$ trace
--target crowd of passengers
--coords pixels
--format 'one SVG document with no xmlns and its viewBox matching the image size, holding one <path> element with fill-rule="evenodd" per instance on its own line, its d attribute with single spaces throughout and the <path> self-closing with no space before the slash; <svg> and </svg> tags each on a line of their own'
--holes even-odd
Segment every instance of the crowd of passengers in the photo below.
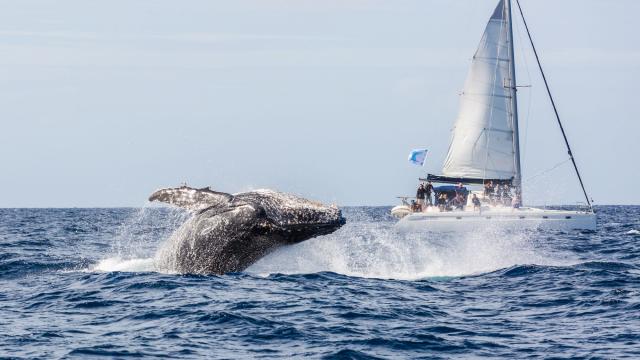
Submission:
<svg viewBox="0 0 640 360">
<path fill-rule="evenodd" d="M 496 205 L 511 206 L 515 208 L 520 207 L 519 199 L 520 197 L 517 193 L 513 194 L 512 192 L 512 188 L 508 182 L 494 182 L 490 180 L 485 182 L 484 187 L 484 199 L 494 206 Z"/>
<path fill-rule="evenodd" d="M 430 181 L 426 183 L 422 182 L 417 189 L 416 200 L 411 200 L 411 208 L 413 212 L 420 212 L 425 211 L 432 206 L 437 206 L 441 212 L 446 211 L 460 210 L 464 211 L 467 201 L 468 192 L 462 183 L 458 183 L 453 194 L 449 194 L 446 192 L 438 192 L 434 190 L 433 184 Z M 520 196 L 513 196 L 511 186 L 507 183 L 493 183 L 493 181 L 487 181 L 484 185 L 484 201 L 493 206 L 499 205 L 508 206 L 512 206 L 516 208 L 520 206 L 518 200 Z M 472 194 L 471 200 L 474 210 L 480 210 L 482 203 L 476 194 Z"/>
</svg>

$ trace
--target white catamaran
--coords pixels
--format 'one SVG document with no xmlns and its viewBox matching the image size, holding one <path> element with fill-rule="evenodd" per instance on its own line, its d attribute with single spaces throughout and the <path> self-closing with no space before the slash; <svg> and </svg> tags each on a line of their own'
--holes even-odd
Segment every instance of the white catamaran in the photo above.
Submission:
<svg viewBox="0 0 640 360">
<path fill-rule="evenodd" d="M 403 200 L 403 204 L 392 208 L 392 214 L 400 219 L 396 226 L 399 230 L 420 231 L 464 231 L 491 226 L 513 229 L 535 229 L 539 228 L 563 230 L 579 229 L 596 230 L 596 217 L 581 178 L 559 117 L 526 22 L 518 1 L 516 1 L 558 122 L 579 181 L 586 199 L 587 209 L 582 211 L 554 210 L 541 209 L 522 206 L 522 182 L 520 158 L 512 18 L 512 0 L 500 0 L 488 23 L 472 62 L 464 87 L 458 116 L 455 122 L 449 150 L 442 169 L 442 175 L 430 175 L 421 181 L 459 185 L 434 187 L 435 198 L 442 200 L 442 204 L 417 211 Z M 508 189 L 504 196 L 512 201 L 495 201 L 493 184 L 500 184 L 499 189 Z M 446 199 L 447 195 L 463 199 L 465 206 L 458 206 L 455 210 Z M 469 191 L 463 185 L 483 185 L 485 190 Z M 471 198 L 475 195 L 480 201 L 480 206 L 474 206 Z"/>
</svg>

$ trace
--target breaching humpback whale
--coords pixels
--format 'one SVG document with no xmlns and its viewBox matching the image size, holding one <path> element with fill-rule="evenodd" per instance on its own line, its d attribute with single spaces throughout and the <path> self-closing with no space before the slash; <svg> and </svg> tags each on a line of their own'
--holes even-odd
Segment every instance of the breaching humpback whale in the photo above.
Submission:
<svg viewBox="0 0 640 360">
<path fill-rule="evenodd" d="M 298 243 L 317 236 L 332 233 L 346 223 L 340 211 L 336 206 L 328 206 L 293 195 L 269 190 L 259 190 L 235 194 L 213 191 L 208 188 L 197 189 L 184 186 L 176 188 L 167 188 L 156 191 L 149 197 L 149 201 L 158 201 L 184 208 L 195 214 L 173 233 L 168 242 L 159 252 L 160 261 L 172 270 L 182 273 L 203 274 L 221 274 L 241 271 L 280 246 Z"/>
</svg>

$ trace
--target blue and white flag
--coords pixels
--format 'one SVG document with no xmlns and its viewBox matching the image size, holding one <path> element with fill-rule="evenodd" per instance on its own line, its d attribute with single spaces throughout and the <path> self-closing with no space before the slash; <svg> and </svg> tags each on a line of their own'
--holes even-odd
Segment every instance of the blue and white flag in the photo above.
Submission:
<svg viewBox="0 0 640 360">
<path fill-rule="evenodd" d="M 426 158 L 427 153 L 428 149 L 416 149 L 412 150 L 409 156 L 409 162 L 415 165 L 422 166 L 423 166 Z"/>
</svg>

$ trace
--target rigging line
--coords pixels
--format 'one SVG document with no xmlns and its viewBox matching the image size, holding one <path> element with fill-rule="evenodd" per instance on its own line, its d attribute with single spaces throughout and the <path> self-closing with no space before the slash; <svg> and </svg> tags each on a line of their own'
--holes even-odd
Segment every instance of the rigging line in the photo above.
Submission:
<svg viewBox="0 0 640 360">
<path fill-rule="evenodd" d="M 527 181 L 528 182 L 540 176 L 550 172 L 563 165 L 571 160 L 571 158 L 568 158 L 558 163 L 552 167 L 548 169 L 542 171 L 526 179 Z"/>
<path fill-rule="evenodd" d="M 571 150 L 567 137 L 562 124 L 553 98 L 545 75 L 536 49 L 521 7 L 519 0 L 516 0 L 520 14 L 533 50 L 538 66 L 540 71 L 548 94 L 559 126 L 561 131 L 567 148 L 568 154 L 571 160 L 589 208 L 593 211 L 593 207 L 589 198 L 579 171 L 574 157 Z"/>
<path fill-rule="evenodd" d="M 531 117 L 533 95 L 532 91 L 528 91 L 527 102 L 527 110 L 525 118 L 524 145 L 522 153 L 522 162 L 526 162 L 526 159 L 528 154 L 527 145 L 528 145 L 529 125 Z M 520 48 L 521 57 L 523 61 L 527 76 L 527 80 L 528 84 L 532 84 L 532 80 L 529 67 L 527 58 L 524 47 L 524 42 L 522 36 L 522 31 L 518 22 L 515 22 L 516 26 L 516 30 L 518 37 Z"/>
</svg>

